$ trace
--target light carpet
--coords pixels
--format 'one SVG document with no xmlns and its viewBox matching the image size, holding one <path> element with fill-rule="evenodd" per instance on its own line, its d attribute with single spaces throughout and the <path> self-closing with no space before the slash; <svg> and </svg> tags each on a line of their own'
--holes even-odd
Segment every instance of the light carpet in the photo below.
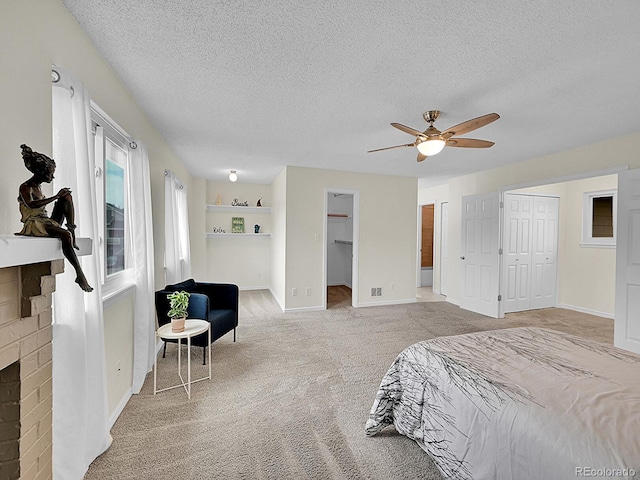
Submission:
<svg viewBox="0 0 640 480">
<path fill-rule="evenodd" d="M 613 320 L 560 309 L 548 309 L 507 315 L 505 319 L 493 319 L 469 312 L 445 302 L 421 303 L 353 309 L 348 302 L 338 301 L 335 307 L 324 311 L 282 314 L 268 291 L 243 291 L 240 295 L 240 323 L 237 343 L 233 343 L 231 333 L 213 344 L 213 379 L 194 384 L 190 401 L 184 390 L 176 389 L 153 395 L 153 375 L 149 374 L 141 393 L 132 397 L 112 429 L 113 443 L 109 450 L 93 462 L 85 478 L 90 479 L 441 479 L 440 475 L 428 456 L 413 442 L 389 427 L 376 437 L 365 437 L 364 426 L 382 376 L 400 351 L 414 343 L 439 336 L 529 325 L 555 329 L 610 343 L 613 338 Z M 166 359 L 159 358 L 158 387 L 176 382 L 176 345 L 169 344 Z M 194 378 L 205 374 L 201 349 L 195 348 L 192 354 Z"/>
</svg>

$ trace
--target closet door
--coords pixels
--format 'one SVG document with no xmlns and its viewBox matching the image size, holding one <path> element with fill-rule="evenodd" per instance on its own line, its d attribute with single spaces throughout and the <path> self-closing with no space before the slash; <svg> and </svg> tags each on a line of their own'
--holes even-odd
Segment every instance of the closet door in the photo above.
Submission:
<svg viewBox="0 0 640 480">
<path fill-rule="evenodd" d="M 558 210 L 559 202 L 557 197 L 534 197 L 533 208 L 533 228 L 531 282 L 531 296 L 530 309 L 555 307 L 556 303 L 557 268 L 558 218 Z"/>
<path fill-rule="evenodd" d="M 532 252 L 532 230 L 534 197 L 526 195 L 507 194 L 504 197 L 504 225 L 503 252 L 505 293 L 503 299 L 505 313 L 530 309 Z"/>
</svg>

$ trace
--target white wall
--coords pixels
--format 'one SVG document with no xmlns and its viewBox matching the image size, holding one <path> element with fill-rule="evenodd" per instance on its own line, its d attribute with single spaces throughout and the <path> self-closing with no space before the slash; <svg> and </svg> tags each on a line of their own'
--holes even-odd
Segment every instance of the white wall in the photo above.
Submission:
<svg viewBox="0 0 640 480">
<path fill-rule="evenodd" d="M 129 294 L 119 302 L 106 308 L 104 312 L 105 344 L 105 352 L 107 368 L 108 402 L 108 411 L 112 413 L 117 411 L 122 406 L 121 402 L 129 397 L 133 378 L 133 374 L 130 366 L 133 362 L 133 337 L 132 333 L 134 326 L 133 309 L 134 295 Z"/>
<path fill-rule="evenodd" d="M 359 191 L 359 238 L 353 240 L 359 242 L 358 267 L 358 283 L 359 289 L 357 301 L 359 306 L 388 303 L 415 302 L 417 203 L 417 179 L 413 178 L 377 175 L 297 167 L 287 167 L 286 189 L 286 253 L 285 306 L 287 310 L 311 308 L 321 308 L 323 300 L 324 256 L 323 248 L 325 191 L 333 188 Z M 370 297 L 370 290 L 373 286 L 383 288 L 383 297 Z M 297 289 L 298 296 L 291 295 L 293 287 Z M 304 295 L 306 288 L 310 288 L 311 296 Z"/>
<path fill-rule="evenodd" d="M 449 301 L 459 304 L 461 271 L 459 259 L 461 244 L 461 200 L 463 196 L 500 190 L 505 187 L 548 183 L 550 179 L 567 178 L 577 175 L 597 174 L 615 168 L 640 168 L 640 133 L 629 135 L 558 153 L 521 162 L 503 167 L 452 179 L 448 184 L 449 213 L 450 265 L 448 270 L 449 278 Z M 420 194 L 431 198 L 439 193 L 433 188 L 423 190 Z M 606 308 L 600 305 L 596 308 Z"/>
<path fill-rule="evenodd" d="M 206 238 L 205 245 L 207 271 L 205 281 L 237 284 L 241 290 L 270 288 L 271 272 L 272 238 L 265 236 L 249 237 L 245 236 L 225 237 Z M 262 207 L 272 207 L 271 190 L 270 185 L 207 181 L 206 204 L 215 205 L 220 194 L 222 205 L 230 205 L 235 197 L 242 203 L 247 201 L 249 206 L 255 206 L 260 197 Z M 240 215 L 245 221 L 245 233 L 254 233 L 254 225 L 259 224 L 261 233 L 272 233 L 272 213 L 230 212 L 205 212 L 205 222 L 199 226 L 198 238 L 204 238 L 206 232 L 212 232 L 214 227 L 222 227 L 227 233 L 231 233 L 231 218 Z M 204 211 L 206 205 L 202 204 L 199 209 Z"/>
<path fill-rule="evenodd" d="M 164 285 L 163 259 L 164 243 L 164 168 L 172 169 L 191 192 L 193 179 L 135 102 L 120 80 L 100 55 L 60 0 L 2 1 L 0 20 L 0 102 L 3 111 L 0 117 L 0 158 L 3 174 L 0 180 L 0 234 L 11 234 L 20 230 L 17 196 L 19 185 L 31 175 L 24 166 L 20 153 L 20 144 L 26 143 L 36 150 L 50 155 L 52 151 L 52 101 L 51 68 L 53 64 L 67 68 L 85 85 L 94 101 L 127 132 L 145 144 L 149 152 L 153 211 L 156 288 Z M 129 342 L 112 341 L 116 338 L 133 338 L 132 325 L 128 321 L 118 322 L 119 318 L 133 316 L 130 300 L 125 299 L 123 305 L 115 304 L 105 312 L 109 402 L 110 409 L 116 402 L 111 397 L 122 392 L 121 378 L 130 378 L 132 367 Z M 118 379 L 114 382 L 115 359 L 120 359 L 122 370 Z M 45 185 L 45 194 L 51 194 L 51 186 Z"/>
<path fill-rule="evenodd" d="M 617 174 L 566 183 L 565 193 L 561 200 L 560 211 L 560 231 L 564 233 L 561 237 L 558 278 L 558 306 L 580 309 L 595 314 L 613 317 L 615 309 L 615 266 L 616 248 L 584 247 L 580 245 L 582 234 L 582 215 L 583 193 L 609 189 L 617 189 Z"/>
</svg>

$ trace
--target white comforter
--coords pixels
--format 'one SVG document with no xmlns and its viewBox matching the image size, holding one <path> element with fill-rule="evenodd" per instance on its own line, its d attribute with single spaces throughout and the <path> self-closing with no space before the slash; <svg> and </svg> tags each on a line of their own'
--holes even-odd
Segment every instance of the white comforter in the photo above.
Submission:
<svg viewBox="0 0 640 480">
<path fill-rule="evenodd" d="M 640 478 L 640 356 L 603 344 L 555 331 L 537 328 L 514 328 L 432 339 L 410 346 L 399 355 L 383 378 L 366 425 L 366 435 L 374 435 L 387 425 L 393 424 L 398 432 L 415 440 L 433 459 L 446 479 L 504 479 L 525 480 L 594 478 Z"/>
</svg>

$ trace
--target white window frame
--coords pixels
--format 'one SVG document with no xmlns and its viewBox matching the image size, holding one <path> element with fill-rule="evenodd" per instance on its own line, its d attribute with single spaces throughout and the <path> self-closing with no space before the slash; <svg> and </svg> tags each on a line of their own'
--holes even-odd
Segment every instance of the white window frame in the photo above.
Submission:
<svg viewBox="0 0 640 480">
<path fill-rule="evenodd" d="M 583 193 L 583 213 L 581 246 L 586 247 L 615 248 L 616 244 L 617 216 L 617 189 L 606 190 Z M 593 237 L 592 232 L 593 206 L 593 199 L 602 197 L 612 197 L 613 233 L 613 237 Z"/>
<path fill-rule="evenodd" d="M 96 105 L 92 101 L 91 110 L 92 124 L 94 136 L 94 141 L 96 172 L 96 194 L 98 210 L 98 226 L 99 238 L 96 243 L 100 254 L 100 267 L 102 286 L 103 301 L 113 298 L 117 294 L 126 290 L 135 282 L 135 276 L 132 258 L 132 234 L 130 221 L 131 217 L 130 210 L 130 183 L 129 170 L 131 158 L 130 143 L 130 136 Z M 122 271 L 107 275 L 106 263 L 107 259 L 106 238 L 106 210 L 105 187 L 106 174 L 105 165 L 105 145 L 108 140 L 127 154 L 126 164 L 117 164 L 124 169 L 125 195 L 125 267 Z"/>
</svg>

